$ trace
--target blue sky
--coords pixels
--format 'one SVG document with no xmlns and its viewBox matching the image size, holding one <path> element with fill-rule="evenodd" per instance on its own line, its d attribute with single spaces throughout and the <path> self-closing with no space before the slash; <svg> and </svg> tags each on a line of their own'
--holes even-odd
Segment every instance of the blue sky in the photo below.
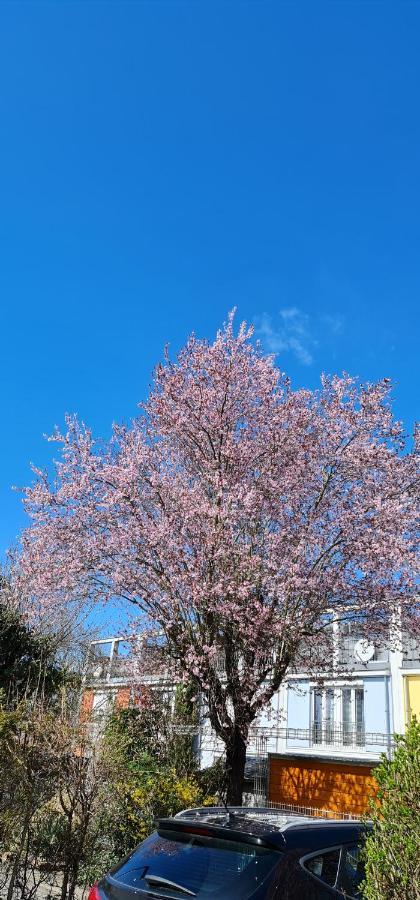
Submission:
<svg viewBox="0 0 420 900">
<path fill-rule="evenodd" d="M 77 411 L 99 434 L 108 436 L 112 420 L 130 419 L 147 392 L 151 371 L 167 341 L 174 352 L 192 331 L 211 337 L 232 306 L 255 326 L 267 349 L 278 352 L 279 365 L 291 375 L 294 385 L 316 386 L 321 371 L 348 371 L 370 380 L 386 375 L 395 381 L 395 412 L 411 427 L 416 411 L 420 222 L 419 170 L 420 4 L 411 3 L 150 2 L 15 2 L 0 4 L 0 263 L 2 427 L 0 446 L 0 556 L 15 539 L 25 521 L 19 498 L 10 488 L 30 481 L 29 463 L 46 464 L 52 451 L 41 436 L 63 421 L 65 411 Z"/>
</svg>

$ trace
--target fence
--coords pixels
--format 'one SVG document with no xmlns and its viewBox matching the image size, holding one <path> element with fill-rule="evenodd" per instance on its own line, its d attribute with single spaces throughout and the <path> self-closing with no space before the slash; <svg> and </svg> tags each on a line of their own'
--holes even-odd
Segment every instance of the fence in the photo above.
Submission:
<svg viewBox="0 0 420 900">
<path fill-rule="evenodd" d="M 248 757 L 246 769 L 247 780 L 252 783 L 252 796 L 254 804 L 266 807 L 270 805 L 267 800 L 268 790 L 269 762 L 269 752 L 277 752 L 276 744 L 279 739 L 283 742 L 282 751 L 285 755 L 296 748 L 287 742 L 305 741 L 305 749 L 311 749 L 317 752 L 322 747 L 324 749 L 337 747 L 348 750 L 354 748 L 359 751 L 368 745 L 373 750 L 378 749 L 377 757 L 380 750 L 386 750 L 389 756 L 393 754 L 394 742 L 393 736 L 388 733 L 374 732 L 363 732 L 364 742 L 360 742 L 360 732 L 356 729 L 350 731 L 341 729 L 335 730 L 328 729 L 328 732 L 321 736 L 326 740 L 322 745 L 319 739 L 314 741 L 313 729 L 297 729 L 285 727 L 255 729 L 251 732 L 248 744 Z M 284 807 L 291 813 L 337 818 L 337 814 L 327 810 L 315 810 L 315 808 L 297 805 Z M 356 818 L 344 813 L 339 818 Z M 274 804 L 273 808 L 277 808 L 278 804 Z M 342 757 L 337 756 L 337 762 Z"/>
<path fill-rule="evenodd" d="M 338 820 L 344 819 L 352 821 L 356 821 L 358 817 L 350 813 L 340 813 L 326 809 L 321 809 L 313 807 L 295 804 L 282 804 L 271 801 L 265 800 L 263 804 L 254 800 L 254 805 L 261 806 L 267 809 L 271 809 L 276 810 L 287 815 L 297 815 L 312 818 L 322 818 Z"/>
</svg>

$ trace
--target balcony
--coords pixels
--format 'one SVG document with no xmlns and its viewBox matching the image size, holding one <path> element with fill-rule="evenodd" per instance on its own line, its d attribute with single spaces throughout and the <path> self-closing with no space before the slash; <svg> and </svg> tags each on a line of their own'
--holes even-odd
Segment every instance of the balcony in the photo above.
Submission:
<svg viewBox="0 0 420 900">
<path fill-rule="evenodd" d="M 320 750 L 355 750 L 378 754 L 393 745 L 393 735 L 389 733 L 367 731 L 363 728 L 342 723 L 333 727 L 313 725 L 307 728 L 294 728 L 289 726 L 268 728 L 256 728 L 251 731 L 248 744 L 248 752 L 259 754 L 265 750 L 269 752 L 278 752 L 280 745 L 290 748 Z"/>
<path fill-rule="evenodd" d="M 317 724 L 313 724 L 311 728 L 306 731 L 310 732 L 309 738 L 313 746 L 322 746 L 341 747 L 345 746 L 352 747 L 365 747 L 366 743 L 370 744 L 378 742 L 382 746 L 384 742 L 384 735 L 375 733 L 366 733 L 364 728 L 343 724 L 338 727 L 322 726 Z"/>
<path fill-rule="evenodd" d="M 163 678 L 167 677 L 167 663 L 160 657 L 158 648 L 143 646 L 140 653 L 134 646 L 133 642 L 120 638 L 92 642 L 89 648 L 85 665 L 85 677 L 88 684 L 93 687 L 105 683 L 109 685 L 117 685 L 127 683 L 133 683 L 141 677 L 159 677 Z"/>
<path fill-rule="evenodd" d="M 126 643 L 118 639 L 106 641 L 105 640 L 92 643 L 89 648 L 85 666 L 85 676 L 87 681 L 91 684 L 99 684 L 103 682 L 116 681 L 124 680 L 128 675 L 130 650 Z"/>
</svg>

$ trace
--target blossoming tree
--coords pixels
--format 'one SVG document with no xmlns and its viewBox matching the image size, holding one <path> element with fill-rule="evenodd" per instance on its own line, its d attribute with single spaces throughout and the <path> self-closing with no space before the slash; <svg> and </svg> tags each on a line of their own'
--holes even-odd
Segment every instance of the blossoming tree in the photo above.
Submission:
<svg viewBox="0 0 420 900">
<path fill-rule="evenodd" d="M 402 428 L 391 416 L 388 380 L 364 387 L 348 376 L 322 379 L 319 391 L 292 390 L 287 379 L 251 339 L 251 331 L 243 324 L 236 334 L 231 317 L 212 344 L 192 336 L 176 360 L 158 366 L 151 392 L 139 418 L 127 427 L 115 426 L 109 444 L 97 445 L 88 429 L 73 418 L 67 418 L 67 433 L 52 436 L 62 448 L 53 484 L 38 470 L 36 483 L 26 490 L 25 503 L 32 522 L 24 534 L 18 577 L 27 595 L 50 613 L 65 606 L 122 597 L 134 604 L 142 621 L 158 627 L 166 639 L 167 652 L 204 696 L 212 726 L 225 745 L 229 803 L 240 803 L 249 728 L 304 652 L 305 664 L 326 669 L 331 663 L 328 641 L 330 619 L 355 618 L 367 636 L 388 636 L 396 617 L 402 623 L 415 620 L 415 456 L 406 450 Z"/>
</svg>

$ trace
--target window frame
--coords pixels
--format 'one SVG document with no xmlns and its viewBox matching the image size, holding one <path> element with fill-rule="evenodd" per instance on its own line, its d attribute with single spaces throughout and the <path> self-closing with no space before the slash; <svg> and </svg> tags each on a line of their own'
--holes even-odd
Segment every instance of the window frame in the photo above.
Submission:
<svg viewBox="0 0 420 900">
<path fill-rule="evenodd" d="M 319 747 L 329 747 L 333 745 L 360 747 L 365 746 L 365 692 L 364 683 L 359 681 L 351 682 L 334 683 L 319 685 L 312 682 L 310 689 L 309 729 L 311 745 Z M 348 722 L 344 722 L 345 691 L 350 691 L 350 716 Z M 320 707 L 321 713 L 321 720 L 319 723 L 317 714 Z M 358 709 L 361 710 L 361 718 L 357 720 Z M 358 708 L 358 697 L 362 701 Z M 316 706 L 319 702 L 320 697 L 320 706 Z"/>
<path fill-rule="evenodd" d="M 346 900 L 360 900 L 351 894 L 346 894 L 340 889 L 339 884 L 346 851 L 360 845 L 354 842 L 341 843 L 332 845 L 318 849 L 305 854 L 299 858 L 299 863 L 301 867 L 309 877 L 315 880 L 319 885 L 340 897 L 340 896 Z M 305 867 L 305 862 L 310 859 L 314 859 L 327 853 L 335 851 L 340 850 L 335 882 L 333 886 L 324 881 Z"/>
<path fill-rule="evenodd" d="M 299 859 L 299 863 L 306 873 L 319 884 L 332 891 L 336 891 L 336 887 L 341 867 L 342 850 L 343 846 L 342 844 L 336 844 L 326 847 L 320 848 L 315 851 L 305 854 Z M 305 864 L 307 860 L 314 859 L 328 853 L 332 852 L 337 850 L 339 851 L 339 856 L 337 868 L 337 873 L 334 885 L 330 885 L 322 879 L 306 868 Z"/>
<path fill-rule="evenodd" d="M 341 691 L 341 742 L 343 746 L 365 746 L 365 692 L 363 684 L 357 683 L 355 684 L 343 684 L 340 689 Z M 344 691 L 350 691 L 350 720 L 347 726 L 350 732 L 350 736 L 346 740 L 344 718 Z M 362 696 L 362 710 L 361 725 L 359 726 L 357 715 L 358 710 L 357 695 Z"/>
<path fill-rule="evenodd" d="M 344 866 L 346 852 L 357 847 L 358 850 L 362 850 L 361 843 L 350 843 L 342 844 L 341 849 L 339 868 L 337 877 L 336 884 L 340 882 L 342 870 Z M 338 887 L 333 889 L 338 891 L 340 895 L 348 900 L 360 900 L 360 898 L 356 898 L 353 894 L 344 893 L 342 889 Z"/>
</svg>

